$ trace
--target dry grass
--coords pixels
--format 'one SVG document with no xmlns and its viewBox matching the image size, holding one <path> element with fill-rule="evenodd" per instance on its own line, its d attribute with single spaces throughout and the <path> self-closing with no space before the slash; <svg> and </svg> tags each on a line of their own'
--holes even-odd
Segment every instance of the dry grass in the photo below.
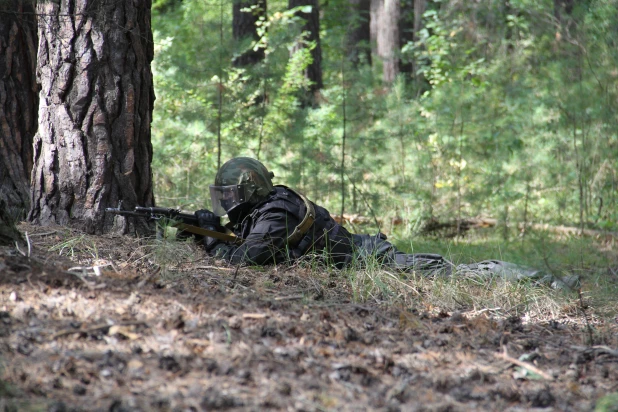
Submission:
<svg viewBox="0 0 618 412">
<path fill-rule="evenodd" d="M 427 278 L 415 273 L 404 273 L 387 268 L 368 258 L 361 267 L 351 267 L 339 270 L 321 265 L 319 257 L 309 257 L 291 266 L 255 267 L 236 268 L 221 262 L 215 262 L 205 254 L 202 248 L 189 241 L 178 241 L 172 238 L 139 239 L 109 235 L 91 236 L 63 227 L 42 228 L 23 223 L 19 230 L 26 232 L 38 248 L 46 248 L 49 253 L 68 258 L 88 271 L 105 271 L 116 276 L 134 277 L 146 275 L 150 281 L 155 280 L 170 285 L 204 273 L 224 275 L 227 283 L 233 282 L 237 289 L 250 286 L 264 293 L 276 292 L 285 286 L 290 299 L 333 300 L 413 308 L 435 312 L 461 312 L 478 313 L 487 312 L 498 317 L 518 316 L 541 321 L 553 319 L 582 319 L 580 297 L 575 291 L 558 290 L 533 282 L 513 282 L 498 278 L 438 277 Z M 618 287 L 611 277 L 587 277 L 582 287 L 585 309 L 591 320 L 615 316 L 614 297 Z M 235 275 L 229 280 L 230 272 Z"/>
</svg>

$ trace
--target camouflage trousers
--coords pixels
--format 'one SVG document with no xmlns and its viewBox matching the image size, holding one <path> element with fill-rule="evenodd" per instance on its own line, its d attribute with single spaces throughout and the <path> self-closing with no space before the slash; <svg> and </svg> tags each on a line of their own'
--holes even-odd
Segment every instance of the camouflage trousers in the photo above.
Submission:
<svg viewBox="0 0 618 412">
<path fill-rule="evenodd" d="M 540 270 L 498 260 L 486 260 L 476 263 L 456 265 L 439 254 L 421 253 L 408 254 L 400 251 L 386 239 L 386 235 L 380 234 L 374 236 L 370 235 L 354 235 L 356 258 L 361 260 L 374 259 L 386 266 L 406 272 L 416 272 L 428 277 L 438 276 L 447 277 L 454 276 L 479 279 L 498 278 L 514 281 L 531 281 L 557 288 L 574 288 L 578 286 L 579 280 L 578 276 L 567 276 L 559 278 Z"/>
</svg>

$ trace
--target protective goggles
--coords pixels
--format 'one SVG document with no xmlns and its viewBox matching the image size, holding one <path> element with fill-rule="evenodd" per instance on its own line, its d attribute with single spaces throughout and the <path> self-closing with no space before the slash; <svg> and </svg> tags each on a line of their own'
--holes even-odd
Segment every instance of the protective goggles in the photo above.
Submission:
<svg viewBox="0 0 618 412">
<path fill-rule="evenodd" d="M 218 216 L 225 216 L 229 210 L 247 201 L 250 196 L 247 192 L 247 185 L 240 185 L 218 186 L 210 185 L 210 191 L 213 213 Z"/>
</svg>

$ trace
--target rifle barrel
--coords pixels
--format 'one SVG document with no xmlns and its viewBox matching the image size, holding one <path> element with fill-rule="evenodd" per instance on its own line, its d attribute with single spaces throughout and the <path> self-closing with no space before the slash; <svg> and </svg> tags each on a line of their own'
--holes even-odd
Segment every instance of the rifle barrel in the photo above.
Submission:
<svg viewBox="0 0 618 412">
<path fill-rule="evenodd" d="M 133 211 L 129 210 L 122 210 L 119 208 L 105 208 L 106 212 L 127 216 L 143 217 L 149 219 L 156 219 L 159 217 L 164 217 L 178 222 L 173 225 L 184 231 L 202 236 L 214 237 L 214 238 L 237 244 L 241 244 L 243 240 L 237 237 L 215 231 L 204 229 L 199 226 L 199 222 L 195 214 L 182 212 L 178 209 L 155 207 L 148 207 L 136 206 Z"/>
<path fill-rule="evenodd" d="M 169 216 L 175 215 L 180 213 L 180 210 L 170 208 L 154 207 L 150 207 L 136 206 L 135 209 L 136 212 L 148 212 L 152 214 L 159 214 Z"/>
<path fill-rule="evenodd" d="M 178 209 L 157 207 L 150 207 L 136 206 L 133 211 L 129 210 L 122 210 L 118 208 L 106 208 L 105 211 L 111 213 L 128 216 L 136 216 L 148 218 L 163 217 L 174 220 L 178 220 L 184 223 L 191 225 L 198 226 L 199 222 L 193 213 L 188 213 L 182 212 Z"/>
</svg>

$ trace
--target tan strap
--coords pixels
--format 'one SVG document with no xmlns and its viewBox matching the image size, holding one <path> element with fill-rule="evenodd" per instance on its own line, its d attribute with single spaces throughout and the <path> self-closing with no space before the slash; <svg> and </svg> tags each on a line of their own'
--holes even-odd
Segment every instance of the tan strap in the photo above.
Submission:
<svg viewBox="0 0 618 412">
<path fill-rule="evenodd" d="M 292 233 L 287 240 L 288 245 L 292 247 L 296 247 L 303 237 L 308 231 L 313 224 L 315 220 L 315 210 L 312 203 L 302 194 L 292 189 L 286 187 L 286 189 L 293 193 L 302 199 L 306 207 L 306 213 L 302 221 L 297 225 Z"/>
<path fill-rule="evenodd" d="M 228 234 L 215 231 L 209 230 L 196 226 L 183 223 L 178 223 L 174 225 L 174 226 L 181 230 L 195 234 L 213 238 L 232 243 L 237 245 L 241 245 L 244 241 L 243 239 L 232 234 Z"/>
<path fill-rule="evenodd" d="M 302 199 L 306 207 L 306 212 L 304 218 L 295 228 L 291 235 L 286 239 L 289 246 L 293 247 L 297 246 L 304 236 L 312 226 L 315 220 L 315 209 L 312 203 L 302 194 L 292 189 L 286 187 L 286 189 L 293 193 Z M 223 233 L 205 229 L 196 226 L 183 223 L 179 223 L 175 225 L 178 229 L 192 233 L 213 238 L 240 245 L 244 242 L 244 239 L 236 236 L 229 230 L 229 226 L 225 226 L 228 233 Z"/>
</svg>

